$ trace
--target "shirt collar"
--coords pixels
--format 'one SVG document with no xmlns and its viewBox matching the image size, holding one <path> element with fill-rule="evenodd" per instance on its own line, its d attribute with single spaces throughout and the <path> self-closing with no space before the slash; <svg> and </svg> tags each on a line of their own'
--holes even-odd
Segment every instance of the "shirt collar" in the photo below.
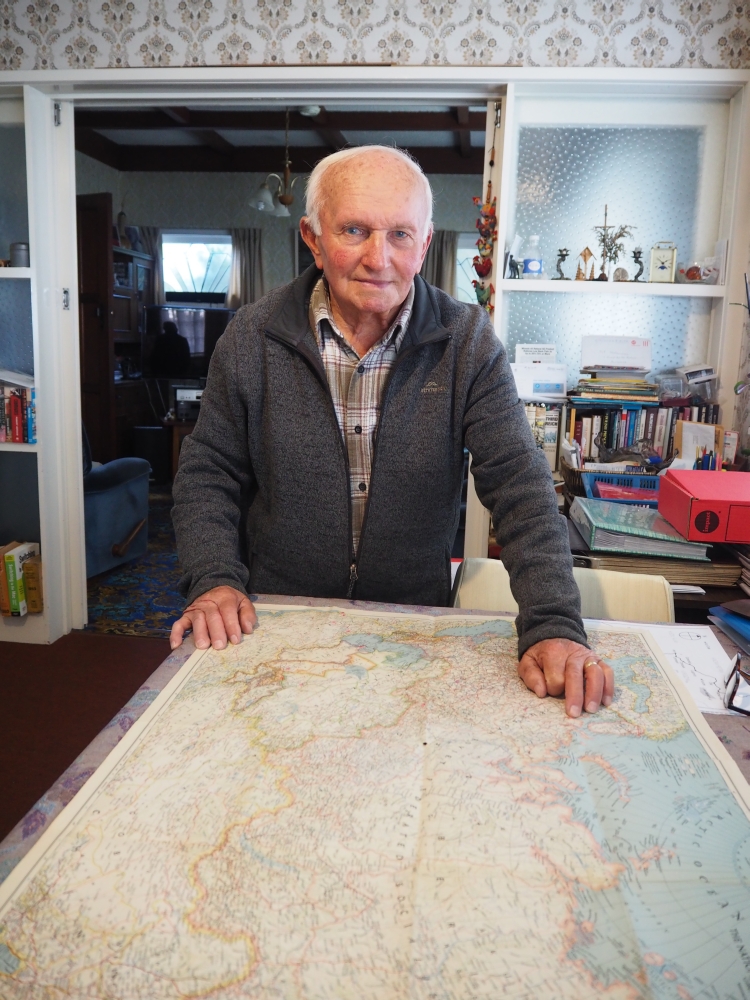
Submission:
<svg viewBox="0 0 750 1000">
<path fill-rule="evenodd" d="M 322 325 L 322 321 L 326 320 L 334 336 L 346 347 L 354 353 L 353 349 L 343 336 L 334 321 L 330 304 L 327 282 L 322 276 L 314 286 L 310 299 L 309 310 L 309 320 L 321 350 L 324 343 L 325 329 Z M 398 352 L 404 337 L 413 308 L 415 292 L 413 281 L 408 295 L 390 327 L 373 347 L 391 343 Z"/>
</svg>

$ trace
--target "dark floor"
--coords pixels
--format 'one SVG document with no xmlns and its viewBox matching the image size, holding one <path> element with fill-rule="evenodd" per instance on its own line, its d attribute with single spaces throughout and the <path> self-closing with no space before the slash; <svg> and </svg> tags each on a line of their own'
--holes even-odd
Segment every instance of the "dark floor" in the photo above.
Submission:
<svg viewBox="0 0 750 1000">
<path fill-rule="evenodd" d="M 167 640 L 76 631 L 60 639 L 51 646 L 3 643 L 0 663 L 0 841 L 7 834 L 129 699 L 170 652 Z"/>
</svg>

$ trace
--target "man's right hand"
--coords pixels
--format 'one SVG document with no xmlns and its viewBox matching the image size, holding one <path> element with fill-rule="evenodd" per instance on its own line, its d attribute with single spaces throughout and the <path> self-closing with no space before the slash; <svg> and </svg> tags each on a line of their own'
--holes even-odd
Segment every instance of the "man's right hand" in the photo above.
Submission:
<svg viewBox="0 0 750 1000">
<path fill-rule="evenodd" d="M 181 644 L 186 631 L 192 628 L 196 649 L 206 649 L 211 645 L 215 649 L 224 649 L 228 641 L 235 645 L 241 641 L 242 633 L 251 634 L 257 622 L 254 606 L 245 594 L 229 586 L 219 586 L 208 591 L 195 600 L 185 611 L 180 619 L 173 624 L 170 637 L 171 648 L 175 649 Z"/>
</svg>

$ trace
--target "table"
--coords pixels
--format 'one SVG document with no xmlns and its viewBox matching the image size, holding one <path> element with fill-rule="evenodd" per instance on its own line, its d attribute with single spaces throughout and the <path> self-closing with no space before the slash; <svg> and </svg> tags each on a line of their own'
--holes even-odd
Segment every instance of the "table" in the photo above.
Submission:
<svg viewBox="0 0 750 1000">
<path fill-rule="evenodd" d="M 174 479 L 178 468 L 180 452 L 183 440 L 192 433 L 196 425 L 196 421 L 184 420 L 179 420 L 172 418 L 165 418 L 162 422 L 165 427 L 171 430 L 172 445 L 171 450 L 171 467 L 172 479 Z"/>
<path fill-rule="evenodd" d="M 4 879 L 39 838 L 49 824 L 63 809 L 191 655 L 196 650 L 190 636 L 178 649 L 172 652 L 110 722 L 0 844 L 0 883 Z M 275 595 L 252 596 L 256 604 L 286 604 L 299 606 L 356 608 L 377 612 L 418 612 L 437 616 L 470 615 L 484 616 L 498 613 L 469 609 L 417 607 L 348 600 L 304 598 Z M 735 761 L 746 779 L 750 782 L 750 719 L 741 716 L 705 715 L 707 722 Z M 734 656 L 738 650 L 732 641 L 719 630 L 713 629 L 727 655 Z"/>
</svg>

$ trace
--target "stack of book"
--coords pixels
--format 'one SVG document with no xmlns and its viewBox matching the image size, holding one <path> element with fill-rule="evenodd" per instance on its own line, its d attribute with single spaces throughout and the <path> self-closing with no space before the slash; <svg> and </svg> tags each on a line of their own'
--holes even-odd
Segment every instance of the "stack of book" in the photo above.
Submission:
<svg viewBox="0 0 750 1000">
<path fill-rule="evenodd" d="M 741 589 L 750 597 L 750 545 L 735 545 L 729 546 L 736 556 L 740 566 L 741 574 L 738 582 Z"/>
<path fill-rule="evenodd" d="M 36 394 L 33 377 L 20 373 L 0 368 L 0 442 L 25 443 L 37 444 L 36 423 Z"/>
<path fill-rule="evenodd" d="M 641 556 L 692 561 L 706 565 L 711 563 L 707 553 L 711 546 L 707 544 L 686 541 L 673 526 L 654 510 L 648 508 L 615 503 L 609 501 L 576 497 L 570 509 L 570 517 L 591 552 L 622 556 L 626 554 Z"/>
<path fill-rule="evenodd" d="M 0 615 L 7 617 L 21 617 L 29 613 L 39 613 L 43 612 L 42 583 L 42 565 L 40 557 L 40 546 L 36 543 L 19 543 L 14 541 L 0 547 Z"/>
</svg>

